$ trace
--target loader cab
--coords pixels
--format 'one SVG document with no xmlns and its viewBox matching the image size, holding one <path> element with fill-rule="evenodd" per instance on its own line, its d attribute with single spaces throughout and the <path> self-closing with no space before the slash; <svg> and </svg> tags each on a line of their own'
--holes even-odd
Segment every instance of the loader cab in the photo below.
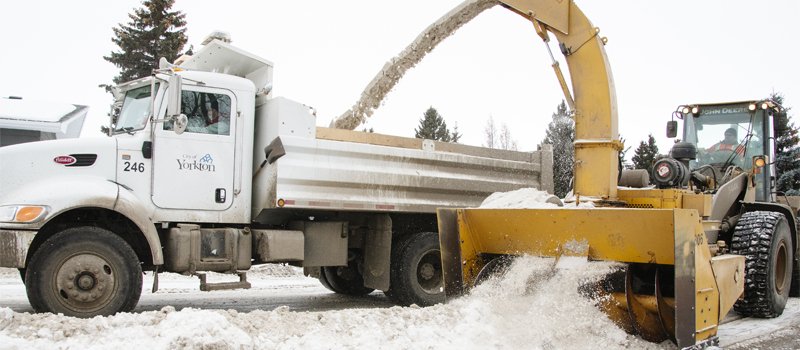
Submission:
<svg viewBox="0 0 800 350">
<path fill-rule="evenodd" d="M 718 175 L 718 180 L 727 180 L 726 175 L 738 168 L 746 172 L 754 171 L 756 187 L 756 201 L 771 201 L 771 193 L 774 186 L 774 156 L 773 115 L 780 107 L 772 101 L 747 101 L 743 102 L 721 104 L 687 105 L 679 106 L 673 116 L 683 121 L 682 130 L 682 141 L 695 145 L 697 149 L 697 157 L 689 163 L 690 169 L 714 168 Z M 674 132 L 671 136 L 668 128 L 668 137 L 675 137 Z"/>
</svg>

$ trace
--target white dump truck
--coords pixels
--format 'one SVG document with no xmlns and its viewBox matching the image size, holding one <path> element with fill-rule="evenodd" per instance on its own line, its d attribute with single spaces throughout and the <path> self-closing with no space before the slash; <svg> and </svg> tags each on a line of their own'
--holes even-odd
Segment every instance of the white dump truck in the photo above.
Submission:
<svg viewBox="0 0 800 350">
<path fill-rule="evenodd" d="M 359 296 L 379 289 L 399 304 L 429 305 L 444 299 L 435 208 L 477 206 L 490 193 L 534 186 L 552 192 L 552 151 L 514 152 L 425 140 L 317 127 L 314 112 L 306 105 L 271 95 L 272 63 L 217 39 L 209 39 L 203 48 L 177 65 L 165 63 L 152 76 L 120 85 L 108 137 L 47 141 L 0 148 L 0 266 L 19 268 L 33 309 L 83 317 L 134 310 L 141 293 L 143 270 L 156 273 L 153 291 L 157 290 L 157 274 L 164 271 L 199 275 L 201 290 L 249 287 L 245 273 L 253 264 L 284 263 L 300 266 L 334 292 Z M 205 278 L 204 270 L 239 274 L 239 282 L 209 282 Z"/>
</svg>

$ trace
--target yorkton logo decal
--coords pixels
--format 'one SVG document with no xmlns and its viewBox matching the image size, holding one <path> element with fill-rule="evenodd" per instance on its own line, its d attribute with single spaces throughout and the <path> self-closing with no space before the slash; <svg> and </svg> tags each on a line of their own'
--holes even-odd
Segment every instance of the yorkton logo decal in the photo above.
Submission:
<svg viewBox="0 0 800 350">
<path fill-rule="evenodd" d="M 177 159 L 178 165 L 178 170 L 192 171 L 209 172 L 216 172 L 213 157 L 209 154 L 205 154 L 205 155 L 198 157 L 198 155 L 184 155 Z"/>
</svg>

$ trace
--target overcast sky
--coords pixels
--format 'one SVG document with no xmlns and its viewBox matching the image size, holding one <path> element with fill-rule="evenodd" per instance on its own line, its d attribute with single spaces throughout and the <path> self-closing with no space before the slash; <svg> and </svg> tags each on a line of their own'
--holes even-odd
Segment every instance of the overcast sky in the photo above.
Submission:
<svg viewBox="0 0 800 350">
<path fill-rule="evenodd" d="M 652 132 L 664 154 L 672 142 L 664 137 L 665 124 L 678 104 L 761 99 L 776 91 L 784 93 L 786 106 L 795 106 L 795 122 L 800 108 L 800 0 L 629 1 L 587 1 L 577 3 L 609 41 L 606 47 L 617 87 L 620 132 L 632 148 Z M 317 108 L 318 125 L 323 126 L 350 107 L 379 69 L 434 21 L 458 4 L 460 0 L 348 1 L 228 1 L 178 0 L 174 8 L 187 14 L 189 43 L 197 46 L 212 29 L 230 32 L 234 45 L 275 62 L 274 93 Z M 434 106 L 451 127 L 457 122 L 464 144 L 481 145 L 488 116 L 508 125 L 521 150 L 535 150 L 562 95 L 550 66 L 548 54 L 529 22 L 499 6 L 484 13 L 449 38 L 404 77 L 367 125 L 377 132 L 410 137 L 427 107 Z M 136 0 L 29 1 L 7 2 L 0 14 L 0 27 L 4 33 L 0 58 L 0 96 L 21 96 L 26 99 L 89 105 L 91 110 L 82 135 L 100 137 L 99 124 L 104 123 L 111 99 L 96 85 L 110 82 L 119 70 L 101 58 L 114 50 L 112 27 L 128 21 L 127 14 L 142 4 Z"/>
</svg>

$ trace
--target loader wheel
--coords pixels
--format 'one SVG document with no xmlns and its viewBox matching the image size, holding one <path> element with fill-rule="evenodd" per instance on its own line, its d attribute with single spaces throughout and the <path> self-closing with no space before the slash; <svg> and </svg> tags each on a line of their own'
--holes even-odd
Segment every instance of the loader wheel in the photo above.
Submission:
<svg viewBox="0 0 800 350">
<path fill-rule="evenodd" d="M 764 318 L 772 318 L 781 315 L 787 302 L 792 276 L 793 256 L 790 231 L 786 218 L 780 213 L 765 211 L 756 211 L 743 213 L 736 226 L 732 240 L 731 253 L 745 256 L 745 283 L 743 299 L 739 300 L 734 306 L 734 310 L 743 315 Z"/>
<path fill-rule="evenodd" d="M 438 233 L 432 232 L 426 232 L 412 235 L 398 253 L 397 263 L 392 265 L 392 295 L 398 298 L 401 305 L 408 305 L 415 304 L 421 306 L 428 306 L 443 302 L 445 298 Z"/>
<path fill-rule="evenodd" d="M 25 282 L 28 298 L 31 305 L 37 312 L 63 313 L 68 316 L 89 318 L 98 315 L 110 315 L 120 312 L 132 311 L 138 302 L 142 289 L 142 272 L 139 260 L 130 245 L 121 238 L 107 230 L 96 227 L 78 227 L 64 230 L 45 241 L 32 257 L 27 268 Z"/>
<path fill-rule="evenodd" d="M 332 266 L 322 267 L 320 273 L 320 280 L 323 285 L 336 293 L 355 296 L 360 296 L 367 295 L 375 290 L 371 288 L 365 287 L 363 277 L 358 267 L 358 263 L 355 255 L 351 255 L 348 259 L 348 266 Z"/>
</svg>

